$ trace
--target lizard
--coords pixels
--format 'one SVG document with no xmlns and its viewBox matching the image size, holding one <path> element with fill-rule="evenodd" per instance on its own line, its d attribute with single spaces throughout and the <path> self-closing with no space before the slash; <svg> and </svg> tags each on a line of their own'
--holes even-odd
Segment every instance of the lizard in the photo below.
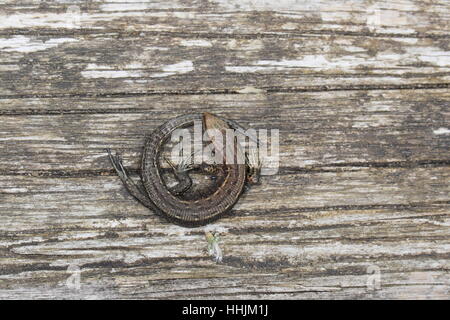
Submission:
<svg viewBox="0 0 450 320">
<path fill-rule="evenodd" d="M 223 182 L 214 193 L 206 197 L 191 201 L 181 199 L 176 195 L 184 192 L 190 188 L 192 182 L 188 174 L 189 170 L 184 168 L 180 170 L 173 164 L 168 161 L 179 184 L 171 189 L 166 187 L 161 176 L 159 159 L 163 145 L 169 139 L 172 132 L 177 129 L 193 125 L 195 121 L 201 121 L 206 130 L 211 129 L 217 129 L 221 131 L 232 129 L 241 133 L 246 131 L 235 122 L 220 118 L 210 113 L 196 114 L 187 114 L 172 119 L 166 122 L 154 131 L 146 140 L 141 166 L 141 185 L 136 184 L 130 177 L 123 165 L 120 155 L 113 156 L 108 148 L 107 150 L 110 160 L 116 172 L 130 194 L 151 210 L 177 224 L 189 227 L 204 225 L 219 218 L 231 209 L 243 191 L 246 182 L 253 184 L 259 183 L 260 168 L 258 163 L 253 161 L 248 162 L 249 156 L 244 161 L 236 159 L 243 154 L 236 151 L 234 162 L 230 164 L 224 164 L 226 174 Z M 235 148 L 240 148 L 239 143 L 234 143 Z"/>
</svg>

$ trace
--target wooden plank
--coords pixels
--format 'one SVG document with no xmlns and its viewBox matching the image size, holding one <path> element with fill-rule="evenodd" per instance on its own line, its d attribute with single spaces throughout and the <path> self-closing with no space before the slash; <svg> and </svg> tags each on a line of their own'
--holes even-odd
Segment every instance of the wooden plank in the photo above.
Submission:
<svg viewBox="0 0 450 320">
<path fill-rule="evenodd" d="M 265 178 L 263 185 L 253 188 L 241 199 L 231 215 L 207 227 L 189 229 L 168 224 L 140 205 L 127 194 L 117 177 L 111 176 L 72 178 L 41 178 L 18 176 L 0 176 L 2 226 L 0 230 L 1 257 L 0 296 L 48 297 L 64 292 L 66 298 L 82 295 L 65 287 L 68 266 L 79 266 L 82 272 L 83 296 L 98 294 L 102 297 L 171 298 L 203 297 L 213 292 L 219 297 L 315 298 L 337 297 L 410 297 L 430 295 L 435 298 L 448 295 L 448 260 L 450 248 L 448 198 L 450 173 L 447 167 L 431 168 L 368 168 L 342 173 L 289 173 Z M 221 245 L 224 252 L 224 264 L 215 264 L 207 254 L 203 230 L 217 230 L 221 235 Z M 376 264 L 382 271 L 383 284 L 390 288 L 375 293 L 367 289 L 367 268 Z M 37 293 L 43 285 L 51 289 L 45 295 Z M 418 285 L 417 291 L 406 291 L 412 285 Z M 265 282 L 271 276 L 276 281 Z"/>
<path fill-rule="evenodd" d="M 0 6 L 0 231 L 0 298 L 135 298 L 246 298 L 291 299 L 398 298 L 448 299 L 450 259 L 449 147 L 450 7 L 449 1 L 374 1 L 286 0 L 275 1 L 235 0 L 189 1 L 95 0 L 83 2 L 73 0 L 55 1 L 4 1 Z M 227 217 L 202 228 L 184 228 L 165 222 L 130 197 L 114 173 L 103 149 L 107 147 L 121 151 L 135 178 L 145 136 L 165 120 L 190 111 L 211 111 L 254 128 L 280 129 L 280 169 L 277 175 L 263 177 L 263 184 L 249 189 Z M 220 233 L 223 263 L 215 263 L 209 255 L 204 234 L 207 230 Z M 80 289 L 66 286 L 75 269 L 80 271 Z M 379 270 L 380 288 L 370 288 L 370 278 Z"/>
<path fill-rule="evenodd" d="M 346 206 L 356 206 L 355 210 L 363 209 L 367 206 L 401 206 L 432 202 L 447 201 L 449 187 L 446 182 L 450 173 L 447 166 L 428 168 L 356 168 L 340 172 L 339 168 L 323 172 L 281 172 L 277 175 L 264 177 L 264 185 L 253 187 L 236 208 L 244 216 L 260 216 L 265 219 L 273 213 L 284 213 L 289 215 L 291 211 L 300 207 L 305 211 L 311 210 L 313 212 L 323 207 L 332 210 L 346 210 Z M 87 177 L 70 178 L 11 176 L 5 175 L 0 177 L 2 181 L 1 187 L 2 197 L 3 228 L 12 232 L 20 231 L 20 228 L 40 230 L 41 220 L 47 215 L 60 220 L 75 218 L 74 224 L 78 223 L 78 219 L 85 219 L 87 212 L 92 207 L 92 217 L 105 215 L 110 218 L 123 215 L 124 208 L 133 204 L 134 200 L 125 190 L 116 176 L 112 174 Z M 147 217 L 148 210 L 137 204 L 126 211 L 143 219 L 150 219 L 151 224 L 160 219 Z M 279 197 L 269 197 L 270 193 L 279 195 Z M 102 206 L 102 210 L 94 208 Z"/>
<path fill-rule="evenodd" d="M 5 172 L 27 173 L 33 171 L 54 170 L 56 174 L 76 174 L 81 171 L 101 172 L 110 171 L 111 167 L 104 148 L 112 148 L 123 153 L 126 165 L 137 170 L 146 135 L 169 118 L 188 112 L 210 111 L 238 121 L 248 127 L 280 130 L 280 167 L 298 170 L 341 164 L 341 165 L 412 166 L 419 164 L 445 163 L 449 159 L 448 106 L 450 96 L 448 90 L 397 90 L 393 91 L 347 91 L 326 93 L 214 95 L 118 97 L 109 98 L 21 99 L 1 100 L 2 110 L 0 134 L 3 149 L 0 155 L 0 171 Z"/>
<path fill-rule="evenodd" d="M 234 0 L 186 1 L 178 0 L 162 1 L 158 0 L 144 1 L 91 0 L 86 2 L 66 0 L 46 2 L 29 0 L 30 1 L 7 1 L 0 9 L 0 32 L 12 34 L 36 32 L 62 33 L 67 32 L 91 33 L 96 32 L 134 32 L 201 33 L 211 36 L 220 35 L 247 35 L 257 34 L 263 36 L 297 35 L 305 33 L 360 34 L 375 36 L 380 34 L 409 35 L 426 37 L 449 36 L 450 6 L 447 0 L 426 1 L 412 0 L 391 1 L 349 0 L 336 2 L 331 0 L 281 0 L 276 2 L 263 0 Z"/>
<path fill-rule="evenodd" d="M 276 91 L 351 89 L 449 87 L 450 55 L 448 48 L 448 40 L 423 38 L 375 38 L 354 36 L 310 35 L 292 39 L 208 39 L 196 36 L 189 39 L 170 36 L 126 36 L 118 38 L 110 35 L 39 36 L 35 35 L 13 35 L 0 37 L 0 98 L 38 96 L 91 95 L 161 93 L 235 93 L 249 87 L 271 92 Z"/>
<path fill-rule="evenodd" d="M 382 290 L 367 291 L 368 274 L 355 275 L 351 274 L 343 281 L 342 277 L 330 276 L 304 278 L 296 274 L 282 275 L 266 272 L 262 275 L 242 269 L 232 278 L 222 277 L 218 279 L 209 279 L 203 267 L 190 272 L 183 268 L 172 268 L 169 276 L 173 274 L 178 275 L 184 273 L 186 277 L 198 277 L 194 279 L 168 279 L 158 272 L 161 264 L 155 264 L 154 267 L 131 267 L 127 269 L 130 273 L 142 275 L 131 279 L 116 273 L 114 267 L 109 274 L 101 279 L 93 272 L 84 270 L 81 274 L 83 281 L 79 290 L 69 289 L 65 286 L 65 282 L 70 273 L 61 272 L 59 286 L 42 286 L 15 288 L 0 291 L 0 298 L 5 299 L 22 299 L 26 298 L 53 299 L 64 297 L 68 299 L 180 299 L 331 299 L 338 297 L 344 299 L 448 299 L 448 273 L 436 271 L 420 271 L 382 274 Z M 156 279 L 149 279 L 149 274 L 156 274 Z M 362 266 L 359 270 L 366 270 L 368 266 Z M 43 272 L 40 277 L 46 277 L 47 273 Z"/>
</svg>

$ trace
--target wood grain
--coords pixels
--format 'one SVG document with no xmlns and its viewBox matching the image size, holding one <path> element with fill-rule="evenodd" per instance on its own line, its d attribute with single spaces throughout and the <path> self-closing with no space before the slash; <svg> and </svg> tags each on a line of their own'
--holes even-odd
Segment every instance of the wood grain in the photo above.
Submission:
<svg viewBox="0 0 450 320">
<path fill-rule="evenodd" d="M 4 1 L 0 6 L 0 262 L 0 299 L 71 299 L 233 299 L 449 299 L 450 282 L 450 188 L 450 100 L 449 1 L 440 1 L 262 1 L 247 0 L 181 1 L 24 1 Z M 165 120 L 186 112 L 213 112 L 253 128 L 280 129 L 280 168 L 276 175 L 264 176 L 262 185 L 248 189 L 228 216 L 204 228 L 185 228 L 169 224 L 138 203 L 126 191 L 110 166 L 104 148 L 120 151 L 136 180 L 145 136 Z M 204 232 L 209 230 L 220 233 L 223 263 L 217 265 L 208 253 Z M 66 285 L 74 270 L 80 270 L 80 289 Z M 370 287 L 373 271 L 379 270 L 380 287 Z"/>
<path fill-rule="evenodd" d="M 115 269 L 118 286 L 126 287 L 140 282 L 173 279 L 180 285 L 189 288 L 179 293 L 180 297 L 188 297 L 190 286 L 206 276 L 229 281 L 244 277 L 253 283 L 260 274 L 277 274 L 282 281 L 268 287 L 282 292 L 292 285 L 291 277 L 314 278 L 321 283 L 335 277 L 332 284 L 357 278 L 363 290 L 367 266 L 376 265 L 386 272 L 430 272 L 441 277 L 448 271 L 449 238 L 448 219 L 448 181 L 450 172 L 445 168 L 395 169 L 367 169 L 337 173 L 288 173 L 265 178 L 263 185 L 248 192 L 235 208 L 230 216 L 208 227 L 221 232 L 224 264 L 216 265 L 207 255 L 203 228 L 188 229 L 168 224 L 132 199 L 115 176 L 85 178 L 64 178 L 2 177 L 2 250 L 5 254 L 1 270 L 3 284 L 13 289 L 26 278 L 35 285 L 56 285 L 67 278 L 66 268 L 69 264 L 79 266 L 87 283 L 110 277 L 111 269 Z M 152 288 L 150 297 L 176 297 L 177 293 L 168 293 L 166 288 Z M 301 297 L 303 281 L 299 279 L 298 288 L 289 290 L 294 297 Z M 323 297 L 332 297 L 334 290 L 326 287 Z M 258 298 L 258 290 L 244 294 Z M 442 279 L 436 284 L 442 289 L 446 282 Z M 226 291 L 219 291 L 218 295 L 226 295 Z M 420 290 L 416 296 L 426 294 Z M 267 201 L 270 194 L 273 200 Z"/>
<path fill-rule="evenodd" d="M 403 0 L 397 1 L 343 0 L 339 1 L 321 0 L 281 0 L 276 2 L 265 0 L 216 0 L 212 1 L 178 0 L 163 1 L 159 0 L 146 1 L 140 0 L 130 1 L 100 0 L 78 1 L 74 0 L 56 1 L 6 1 L 2 7 L 3 21 L 0 25 L 0 29 L 4 34 L 37 33 L 109 33 L 144 32 L 178 34 L 203 34 L 209 37 L 222 36 L 255 38 L 260 37 L 291 37 L 299 34 L 308 33 L 348 34 L 373 36 L 384 35 L 393 35 L 427 37 L 448 37 L 450 4 L 444 0 Z"/>
<path fill-rule="evenodd" d="M 0 155 L 0 170 L 4 172 L 26 172 L 48 170 L 60 171 L 75 175 L 77 171 L 109 171 L 111 167 L 104 148 L 111 148 L 123 153 L 126 165 L 138 169 L 145 137 L 164 121 L 175 116 L 188 112 L 210 111 L 235 120 L 248 127 L 280 130 L 280 166 L 304 169 L 321 167 L 338 164 L 344 166 L 353 164 L 386 166 L 442 163 L 449 159 L 449 135 L 441 133 L 442 128 L 446 128 L 450 119 L 448 108 L 450 97 L 448 90 L 399 90 L 393 91 L 349 91 L 325 93 L 215 95 L 162 96 L 68 99 L 8 99 L 2 109 L 1 141 L 5 149 Z M 46 109 L 40 109 L 44 105 Z"/>
<path fill-rule="evenodd" d="M 78 96 L 131 95 L 163 93 L 175 94 L 204 93 L 236 93 L 249 87 L 268 92 L 342 89 L 413 88 L 448 88 L 450 65 L 450 57 L 448 53 L 448 40 L 423 38 L 374 38 L 355 36 L 311 35 L 288 39 L 208 39 L 195 36 L 194 40 L 169 36 L 124 36 L 119 38 L 102 35 L 84 35 L 56 37 L 31 35 L 1 36 L 0 41 L 0 62 L 0 98 L 21 98 L 37 96 Z"/>
<path fill-rule="evenodd" d="M 248 0 L 241 2 L 218 1 L 213 4 L 174 2 L 169 5 L 158 2 L 138 2 L 125 6 L 120 3 L 91 1 L 84 4 L 74 2 L 35 4 L 28 2 L 6 5 L 1 12 L 0 37 L 0 97 L 55 95 L 86 95 L 213 92 L 220 93 L 236 92 L 252 86 L 266 91 L 295 90 L 325 90 L 335 88 L 393 88 L 448 87 L 450 63 L 448 33 L 448 2 L 401 1 L 397 4 L 382 2 L 374 6 L 370 1 L 323 2 L 286 0 L 272 7 L 266 2 Z M 73 15 L 73 7 L 78 8 L 79 14 Z M 76 22 L 70 20 L 71 15 L 79 18 Z"/>
</svg>

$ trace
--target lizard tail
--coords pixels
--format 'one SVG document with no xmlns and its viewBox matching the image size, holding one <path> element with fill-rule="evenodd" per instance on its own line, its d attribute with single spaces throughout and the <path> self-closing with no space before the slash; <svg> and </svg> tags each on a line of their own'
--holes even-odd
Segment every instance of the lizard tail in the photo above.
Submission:
<svg viewBox="0 0 450 320">
<path fill-rule="evenodd" d="M 134 197 L 147 207 L 156 212 L 159 213 L 161 212 L 159 208 L 150 200 L 142 189 L 138 187 L 134 181 L 130 178 L 126 170 L 123 165 L 120 155 L 116 154 L 114 157 L 109 149 L 105 149 L 113 166 L 119 177 L 124 185 L 133 197 Z"/>
</svg>

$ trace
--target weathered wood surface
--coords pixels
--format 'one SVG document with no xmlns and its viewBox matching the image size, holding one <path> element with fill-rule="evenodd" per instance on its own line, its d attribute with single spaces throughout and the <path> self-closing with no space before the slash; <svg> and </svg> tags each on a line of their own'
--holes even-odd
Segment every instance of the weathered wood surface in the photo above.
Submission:
<svg viewBox="0 0 450 320">
<path fill-rule="evenodd" d="M 176 36 L 154 36 L 143 33 L 137 36 L 126 34 L 119 37 L 103 34 L 66 36 L 59 38 L 53 35 L 10 35 L 0 41 L 1 81 L 0 97 L 21 98 L 46 95 L 55 96 L 67 95 L 72 96 L 165 93 L 171 94 L 194 93 L 236 93 L 248 87 L 270 92 L 307 90 L 401 88 L 439 87 L 449 82 L 448 40 L 439 38 L 411 38 L 317 35 L 306 35 L 288 39 L 271 38 L 255 39 L 224 38 L 208 39 L 200 35 L 193 38 L 184 38 Z"/>
<path fill-rule="evenodd" d="M 449 298 L 450 240 L 449 184 L 450 176 L 450 102 L 449 1 L 223 1 L 7 1 L 0 4 L 0 284 L 0 298 L 366 298 Z M 280 128 L 280 169 L 278 175 L 263 177 L 263 183 L 244 194 L 229 216 L 206 227 L 189 229 L 168 224 L 131 198 L 113 173 L 103 149 L 108 147 L 122 152 L 126 163 L 136 174 L 145 135 L 168 118 L 191 111 L 212 111 L 256 128 Z M 224 261 L 217 265 L 206 251 L 205 229 L 220 232 Z M 67 279 L 72 276 L 76 267 L 81 271 L 81 289 L 66 286 Z M 368 282 L 379 267 L 381 288 L 372 291 Z"/>
<path fill-rule="evenodd" d="M 26 2 L 8 6 L 2 11 L 0 67 L 0 96 L 59 95 L 166 93 L 193 93 L 235 92 L 245 87 L 252 86 L 269 91 L 360 87 L 365 88 L 394 87 L 438 86 L 449 82 L 448 39 L 450 4 L 446 2 L 401 1 L 396 5 L 386 1 L 374 5 L 371 1 L 309 2 L 290 0 L 272 2 L 251 0 L 247 1 L 189 2 L 134 2 L 130 4 L 92 1 L 57 4 L 53 2 Z M 73 14 L 73 5 L 77 5 L 78 15 Z"/>
</svg>

